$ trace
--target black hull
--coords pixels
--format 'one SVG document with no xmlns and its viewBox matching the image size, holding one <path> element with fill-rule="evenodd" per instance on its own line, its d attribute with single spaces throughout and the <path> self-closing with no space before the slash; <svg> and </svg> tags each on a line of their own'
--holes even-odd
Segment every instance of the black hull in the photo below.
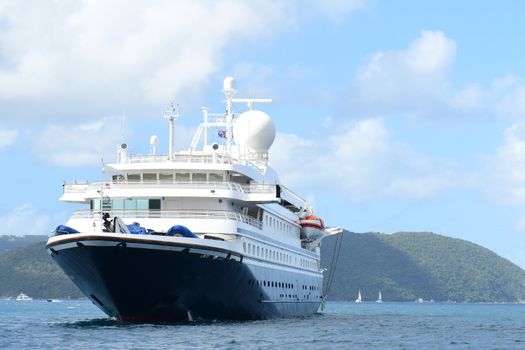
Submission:
<svg viewBox="0 0 525 350">
<path fill-rule="evenodd" d="M 85 295 L 109 316 L 128 322 L 174 322 L 195 319 L 222 319 L 241 320 L 303 315 L 316 312 L 318 308 L 320 300 L 306 300 L 300 301 L 295 298 L 288 298 L 284 300 L 272 300 L 267 288 L 257 283 L 257 269 L 246 264 L 241 256 L 237 256 L 227 251 L 203 251 L 201 247 L 171 245 L 164 248 L 157 243 L 151 244 L 143 243 L 139 245 L 124 240 L 98 239 L 86 240 L 85 238 L 58 243 L 48 243 L 48 250 L 53 258 Z"/>
</svg>

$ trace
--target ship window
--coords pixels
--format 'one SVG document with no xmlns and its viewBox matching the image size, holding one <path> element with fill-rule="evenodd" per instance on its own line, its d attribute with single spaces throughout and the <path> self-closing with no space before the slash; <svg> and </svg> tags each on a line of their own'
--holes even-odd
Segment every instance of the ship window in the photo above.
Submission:
<svg viewBox="0 0 525 350">
<path fill-rule="evenodd" d="M 152 210 L 160 210 L 161 208 L 161 200 L 159 199 L 149 199 L 149 209 Z"/>
<path fill-rule="evenodd" d="M 162 182 L 173 182 L 173 174 L 171 173 L 159 173 L 159 180 Z"/>
<path fill-rule="evenodd" d="M 122 199 L 113 199 L 112 202 L 112 209 L 115 210 L 123 210 L 124 208 L 124 200 Z"/>
<path fill-rule="evenodd" d="M 175 178 L 177 182 L 189 182 L 190 180 L 190 174 L 188 173 L 176 173 Z"/>
<path fill-rule="evenodd" d="M 143 173 L 143 181 L 146 182 L 156 182 L 157 180 L 157 174 L 155 173 Z"/>
<path fill-rule="evenodd" d="M 260 248 L 261 247 L 257 246 L 257 254 L 255 255 L 259 256 L 260 254 Z"/>
<path fill-rule="evenodd" d="M 91 203 L 92 201 L 91 209 L 94 210 L 100 210 L 100 200 L 92 200 Z"/>
<path fill-rule="evenodd" d="M 141 177 L 140 174 L 127 174 L 127 181 L 130 182 L 139 182 L 141 181 Z"/>
<path fill-rule="evenodd" d="M 137 207 L 136 205 L 137 210 L 144 210 L 149 209 L 149 201 L 146 199 L 138 199 L 137 202 Z"/>
<path fill-rule="evenodd" d="M 243 250 L 246 254 L 246 242 L 243 242 Z"/>
<path fill-rule="evenodd" d="M 210 173 L 209 176 L 209 181 L 212 182 L 223 182 L 223 174 L 221 173 Z"/>
<path fill-rule="evenodd" d="M 127 210 L 135 210 L 136 208 L 136 201 L 132 199 L 126 199 L 124 202 L 124 208 Z"/>
<path fill-rule="evenodd" d="M 206 182 L 207 180 L 207 178 L 206 173 L 193 173 L 192 176 L 192 181 L 195 182 Z"/>
</svg>

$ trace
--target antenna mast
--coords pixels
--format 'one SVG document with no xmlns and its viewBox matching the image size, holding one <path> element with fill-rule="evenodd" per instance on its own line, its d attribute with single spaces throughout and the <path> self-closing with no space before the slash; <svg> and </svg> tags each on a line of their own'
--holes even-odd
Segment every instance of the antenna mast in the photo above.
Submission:
<svg viewBox="0 0 525 350">
<path fill-rule="evenodd" d="M 226 139 L 227 153 L 231 154 L 232 137 L 233 119 L 233 112 L 232 108 L 233 102 L 233 97 L 236 92 L 236 85 L 234 77 L 225 77 L 223 84 L 223 92 L 226 97 Z"/>
<path fill-rule="evenodd" d="M 180 117 L 181 109 L 180 105 L 178 103 L 175 107 L 173 103 L 172 102 L 170 106 L 164 113 L 164 118 L 170 119 L 169 120 L 170 125 L 169 148 L 169 154 L 168 158 L 170 161 L 173 160 L 174 142 L 174 123 L 177 118 Z"/>
</svg>

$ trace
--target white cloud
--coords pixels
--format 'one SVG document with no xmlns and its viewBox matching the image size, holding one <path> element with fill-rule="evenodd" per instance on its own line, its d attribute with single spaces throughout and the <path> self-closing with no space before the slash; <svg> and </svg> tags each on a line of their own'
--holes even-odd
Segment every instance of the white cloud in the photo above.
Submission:
<svg viewBox="0 0 525 350">
<path fill-rule="evenodd" d="M 397 115 L 430 117 L 435 119 L 457 117 L 498 118 L 516 121 L 523 121 L 525 117 L 525 85 L 519 77 L 508 75 L 496 78 L 490 86 L 484 86 L 474 83 L 469 83 L 464 86 L 454 86 L 451 74 L 457 47 L 456 42 L 440 31 L 422 31 L 420 36 L 411 43 L 409 47 L 403 50 L 377 52 L 359 69 L 352 86 L 342 97 L 346 104 L 350 101 L 351 109 L 363 114 Z"/>
<path fill-rule="evenodd" d="M 422 198 L 432 195 L 441 190 L 460 185 L 456 175 L 460 171 L 456 165 L 450 162 L 432 159 L 417 152 L 405 144 L 393 141 L 382 119 L 364 119 L 328 137 L 328 142 L 317 142 L 303 139 L 293 134 L 278 134 L 276 141 L 271 150 L 271 163 L 281 175 L 282 183 L 297 186 L 310 186 L 347 196 L 354 201 L 380 197 L 390 197 L 408 199 Z"/>
<path fill-rule="evenodd" d="M 471 84 L 457 91 L 450 97 L 449 102 L 450 106 L 455 109 L 464 111 L 468 111 L 481 108 L 486 102 L 487 94 L 479 85 Z"/>
<path fill-rule="evenodd" d="M 114 159 L 115 155 L 116 146 L 120 143 L 122 134 L 120 118 L 104 118 L 100 120 L 86 124 L 74 125 L 52 125 L 43 130 L 36 142 L 37 155 L 42 161 L 61 166 L 69 167 L 85 165 L 100 164 L 102 160 Z"/>
<path fill-rule="evenodd" d="M 509 85 L 500 96 L 495 96 L 497 97 L 496 106 L 496 110 L 499 116 L 507 119 L 514 120 L 523 121 L 525 118 L 525 85 L 521 81 L 517 80 Z"/>
<path fill-rule="evenodd" d="M 106 117 L 98 120 L 79 124 L 70 124 L 50 125 L 39 134 L 35 142 L 36 156 L 43 162 L 65 167 L 74 167 L 88 165 L 100 165 L 103 159 L 105 163 L 115 162 L 117 146 L 124 142 L 128 143 L 128 155 L 149 154 L 150 150 L 149 137 L 141 135 L 145 138 L 136 139 L 129 136 L 134 132 L 126 130 L 121 117 Z M 187 149 L 196 129 L 177 122 L 174 131 L 174 150 Z M 166 133 L 160 134 L 157 154 L 167 154 L 168 139 L 166 122 Z"/>
<path fill-rule="evenodd" d="M 163 102 L 185 89 L 192 89 L 206 81 L 221 63 L 223 50 L 228 46 L 252 39 L 269 35 L 290 24 L 293 19 L 291 6 L 271 1 L 206 1 L 160 2 L 111 0 L 102 2 L 94 2 L 44 3 L 36 1 L 22 3 L 15 1 L 4 2 L 0 13 L 3 24 L 0 34 L 0 42 L 4 61 L 0 70 L 0 99 L 39 98 L 77 96 L 83 93 L 109 97 L 129 89 L 134 98 L 145 95 L 147 100 L 156 103 Z"/>
<path fill-rule="evenodd" d="M 0 234 L 19 235 L 46 235 L 50 233 L 51 229 L 51 221 L 48 216 L 40 212 L 31 205 L 26 203 L 15 208 L 11 211 L 0 216 L 0 227 L 2 231 Z"/>
<path fill-rule="evenodd" d="M 404 50 L 375 53 L 369 61 L 360 70 L 355 81 L 355 89 L 359 100 L 367 104 L 379 104 L 383 107 L 391 108 L 400 106 L 425 104 L 445 98 L 448 86 L 448 71 L 454 59 L 456 51 L 456 45 L 454 41 L 446 37 L 444 33 L 439 31 L 423 31 L 419 37 L 411 43 L 410 47 Z"/>
<path fill-rule="evenodd" d="M 515 123 L 504 131 L 504 141 L 503 145 L 499 147 L 494 155 L 488 158 L 487 179 L 486 191 L 494 198 L 504 203 L 519 204 L 525 204 L 525 124 L 521 123 Z"/>
<path fill-rule="evenodd" d="M 0 149 L 7 147 L 15 143 L 15 142 L 17 138 L 18 134 L 17 130 L 11 129 L 1 129 L 0 127 Z"/>
<path fill-rule="evenodd" d="M 91 101 L 112 106 L 122 103 L 122 99 L 139 104 L 154 104 L 165 103 L 176 96 L 180 98 L 201 88 L 222 65 L 228 49 L 256 40 L 265 40 L 296 23 L 299 18 L 307 16 L 303 1 L 211 1 L 176 1 L 162 0 L 154 2 L 143 0 L 130 2 L 124 0 L 53 2 L 5 0 L 0 5 L 0 48 L 0 99 L 15 104 L 20 101 L 59 102 L 61 106 L 86 105 Z M 357 8 L 360 1 L 346 1 L 313 2 L 309 6 L 317 8 L 322 15 L 327 16 L 336 11 L 339 17 Z"/>
</svg>

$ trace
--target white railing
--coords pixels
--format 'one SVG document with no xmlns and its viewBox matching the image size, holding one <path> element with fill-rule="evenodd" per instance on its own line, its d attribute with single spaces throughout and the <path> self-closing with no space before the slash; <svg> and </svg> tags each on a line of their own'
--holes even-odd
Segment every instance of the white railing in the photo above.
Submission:
<svg viewBox="0 0 525 350">
<path fill-rule="evenodd" d="M 240 158 L 230 156 L 218 153 L 214 155 L 212 154 L 178 154 L 174 153 L 171 162 L 182 163 L 213 164 L 211 163 L 220 164 L 238 164 L 250 166 L 260 171 L 264 171 L 267 166 L 268 159 L 267 154 L 261 156 Z M 166 162 L 170 161 L 168 155 L 136 155 L 128 154 L 126 162 L 129 163 L 139 163 L 162 162 Z"/>
<path fill-rule="evenodd" d="M 140 219 L 144 218 L 165 219 L 208 219 L 231 220 L 242 222 L 248 224 L 262 230 L 262 221 L 240 213 L 232 211 L 217 211 L 195 210 L 112 210 L 107 212 L 111 217 L 132 218 Z M 81 210 L 73 213 L 72 218 L 79 219 L 96 219 L 101 217 L 101 212 L 98 210 Z"/>
<path fill-rule="evenodd" d="M 160 180 L 158 181 L 126 182 L 112 181 L 98 181 L 90 183 L 85 183 L 81 184 L 77 183 L 65 183 L 63 187 L 65 193 L 81 193 L 88 190 L 111 189 L 146 189 L 150 188 L 171 189 L 197 189 L 220 190 L 226 190 L 235 191 L 248 194 L 253 193 L 272 194 L 276 194 L 276 185 L 272 184 L 263 184 L 243 185 L 233 182 L 177 182 Z"/>
</svg>

